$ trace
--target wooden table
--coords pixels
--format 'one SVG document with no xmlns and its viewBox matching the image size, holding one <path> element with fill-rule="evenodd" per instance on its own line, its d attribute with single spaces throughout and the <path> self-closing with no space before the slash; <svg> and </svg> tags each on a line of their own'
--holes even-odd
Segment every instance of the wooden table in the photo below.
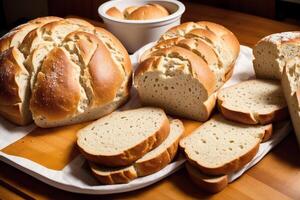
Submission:
<svg viewBox="0 0 300 200">
<path fill-rule="evenodd" d="M 220 193 L 213 195 L 206 194 L 200 190 L 191 183 L 185 170 L 183 169 L 163 180 L 151 186 L 137 191 L 114 195 L 97 196 L 74 194 L 57 189 L 47 185 L 1 162 L 0 165 L 0 199 L 101 199 L 192 199 L 198 199 L 202 198 L 217 199 L 300 199 L 300 152 L 294 134 L 291 134 L 258 164 L 233 183 Z M 216 22 L 224 25 L 234 32 L 237 36 L 241 44 L 252 47 L 260 38 L 271 33 L 292 30 L 300 30 L 300 27 L 236 12 L 209 7 L 197 4 L 186 3 L 186 12 L 183 17 L 183 21 L 193 21 L 206 20 Z"/>
</svg>

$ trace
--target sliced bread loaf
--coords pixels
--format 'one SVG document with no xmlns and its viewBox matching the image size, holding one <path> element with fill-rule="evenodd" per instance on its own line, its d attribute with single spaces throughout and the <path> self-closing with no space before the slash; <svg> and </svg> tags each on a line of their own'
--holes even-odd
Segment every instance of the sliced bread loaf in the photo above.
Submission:
<svg viewBox="0 0 300 200">
<path fill-rule="evenodd" d="M 150 57 L 140 64 L 139 68 L 135 71 L 134 80 L 134 84 L 137 89 L 138 93 L 143 104 L 164 108 L 167 113 L 199 121 L 204 121 L 208 119 L 211 111 L 215 104 L 215 95 L 212 95 L 215 88 L 215 76 L 201 57 L 183 48 L 173 46 L 173 47 L 162 49 L 154 53 L 155 57 Z"/>
<path fill-rule="evenodd" d="M 141 176 L 145 176 L 156 172 L 164 168 L 167 164 L 171 162 L 176 154 L 179 140 L 183 134 L 184 128 L 182 122 L 179 120 L 172 120 L 170 123 L 170 132 L 167 138 L 157 147 L 143 156 L 143 157 L 139 159 L 132 165 L 126 167 L 112 168 L 103 167 L 93 163 L 90 163 L 90 165 L 92 172 L 101 183 L 106 184 L 111 184 L 126 183 L 136 178 Z"/>
<path fill-rule="evenodd" d="M 169 121 L 163 110 L 158 108 L 145 107 L 133 110 L 115 112 L 92 123 L 78 132 L 78 136 L 77 145 L 84 156 L 89 160 L 105 166 L 126 166 L 131 164 L 162 143 L 169 134 Z"/>
<path fill-rule="evenodd" d="M 269 138 L 272 131 L 272 125 L 246 125 L 229 121 L 225 119 L 220 115 L 216 115 L 206 122 L 191 134 L 180 141 L 180 146 L 184 151 L 188 161 L 202 172 L 209 175 L 219 175 L 231 173 L 241 168 L 255 156 L 258 150 L 260 142 Z"/>
<path fill-rule="evenodd" d="M 282 75 L 283 69 L 285 65 L 288 60 L 300 55 L 300 31 L 294 31 L 290 32 L 285 32 L 273 34 L 265 37 L 260 40 L 256 45 L 253 50 L 254 58 L 253 63 L 256 77 L 261 78 L 265 78 L 276 79 L 280 80 Z"/>
<path fill-rule="evenodd" d="M 294 129 L 295 132 L 298 140 L 298 144 L 300 145 L 300 58 L 295 58 L 287 63 L 282 78 L 282 86 L 284 93 L 288 106 Z"/>
<path fill-rule="evenodd" d="M 187 162 L 186 162 L 185 166 L 190 178 L 197 186 L 203 190 L 211 193 L 215 193 L 219 192 L 225 188 L 228 184 L 228 176 L 226 175 L 214 176 L 210 175 L 206 175 L 202 173 L 197 169 Z"/>
<path fill-rule="evenodd" d="M 249 80 L 221 90 L 218 94 L 218 103 L 219 109 L 225 118 L 235 121 L 247 124 L 267 124 L 273 122 L 282 120 L 288 117 L 288 111 L 286 103 L 281 87 L 280 82 L 276 81 L 266 80 Z"/>
</svg>

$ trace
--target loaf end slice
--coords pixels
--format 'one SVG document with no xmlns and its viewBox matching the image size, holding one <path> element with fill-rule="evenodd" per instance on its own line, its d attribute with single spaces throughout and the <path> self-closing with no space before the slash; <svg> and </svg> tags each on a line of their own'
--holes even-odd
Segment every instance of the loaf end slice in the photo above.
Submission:
<svg viewBox="0 0 300 200">
<path fill-rule="evenodd" d="M 284 95 L 279 82 L 270 80 L 262 80 L 256 79 L 242 82 L 228 88 L 221 90 L 218 94 L 218 105 L 219 109 L 225 118 L 238 122 L 249 124 L 266 124 L 283 120 L 289 117 L 288 111 Z"/>
<path fill-rule="evenodd" d="M 162 143 L 168 135 L 170 127 L 168 118 L 167 117 L 163 110 L 158 108 L 145 107 L 139 109 L 124 111 L 117 111 L 94 122 L 78 132 L 78 137 L 77 144 L 82 154 L 90 161 L 106 166 L 110 166 L 114 167 L 119 166 L 126 166 L 131 164 L 156 147 Z"/>
<path fill-rule="evenodd" d="M 190 164 L 197 168 L 202 172 L 209 175 L 218 175 L 229 174 L 242 168 L 246 164 L 251 161 L 258 151 L 260 142 L 264 140 L 265 137 L 269 137 L 272 131 L 272 125 L 246 125 L 226 120 L 220 115 L 215 115 L 192 133 L 180 141 L 180 146 L 183 150 Z"/>
<path fill-rule="evenodd" d="M 151 151 L 146 154 L 132 165 L 124 167 L 115 168 L 111 168 L 105 167 L 92 163 L 90 166 L 93 173 L 100 182 L 104 184 L 113 184 L 126 183 L 138 177 L 145 176 L 152 174 L 162 169 L 166 166 L 172 161 L 176 154 L 178 146 L 179 140 L 183 134 L 184 130 L 183 123 L 179 120 L 172 120 L 170 123 L 170 132 L 167 138 L 157 147 Z"/>
</svg>

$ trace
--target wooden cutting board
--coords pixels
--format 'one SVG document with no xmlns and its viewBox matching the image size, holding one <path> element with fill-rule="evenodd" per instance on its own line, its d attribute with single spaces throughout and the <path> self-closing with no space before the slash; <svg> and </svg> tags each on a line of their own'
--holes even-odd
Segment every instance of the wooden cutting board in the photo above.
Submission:
<svg viewBox="0 0 300 200">
<path fill-rule="evenodd" d="M 50 169 L 57 170 L 61 170 L 77 156 L 79 152 L 76 146 L 76 142 L 77 138 L 76 134 L 78 130 L 92 122 L 88 122 L 79 124 L 55 128 L 37 128 L 32 131 L 24 137 L 2 149 L 1 151 L 7 154 L 21 157 L 26 158 L 35 162 Z M 200 126 L 201 123 L 199 122 L 187 120 L 182 120 L 185 127 L 185 131 L 184 135 L 191 133 L 195 129 Z"/>
</svg>

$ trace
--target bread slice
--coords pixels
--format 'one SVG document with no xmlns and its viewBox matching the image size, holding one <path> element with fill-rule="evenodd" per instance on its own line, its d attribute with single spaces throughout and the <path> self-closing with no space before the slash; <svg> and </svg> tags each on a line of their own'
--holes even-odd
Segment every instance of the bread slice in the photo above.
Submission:
<svg viewBox="0 0 300 200">
<path fill-rule="evenodd" d="M 223 175 L 217 176 L 206 175 L 202 173 L 197 169 L 187 162 L 186 161 L 185 167 L 189 175 L 191 180 L 200 188 L 205 191 L 211 193 L 215 193 L 219 192 L 225 188 L 228 184 L 228 177 L 227 175 Z"/>
<path fill-rule="evenodd" d="M 256 77 L 260 78 L 275 79 L 281 80 L 283 69 L 285 65 L 288 60 L 300 55 L 300 31 L 293 31 L 287 32 L 277 33 L 267 36 L 260 40 L 253 49 L 253 53 L 255 58 L 253 62 Z"/>
<path fill-rule="evenodd" d="M 280 82 L 276 81 L 268 80 L 260 80 L 249 80 L 221 90 L 218 95 L 218 103 L 219 109 L 225 118 L 238 122 L 249 124 L 266 124 L 282 120 L 288 118 L 288 111 L 285 99 L 281 87 Z"/>
<path fill-rule="evenodd" d="M 99 181 L 104 184 L 111 184 L 126 183 L 136 178 L 141 176 L 145 176 L 156 172 L 164 168 L 167 164 L 171 162 L 176 154 L 179 140 L 183 134 L 184 130 L 183 123 L 179 120 L 172 120 L 170 123 L 170 132 L 167 138 L 157 147 L 151 151 L 146 154 L 132 165 L 126 167 L 112 168 L 103 167 L 92 163 L 90 163 L 91 168 L 92 172 Z"/>
<path fill-rule="evenodd" d="M 296 58 L 294 59 L 289 61 L 286 66 L 282 77 L 282 87 L 288 106 L 294 129 L 298 142 L 299 146 L 300 144 L 300 58 Z"/>
<path fill-rule="evenodd" d="M 180 141 L 180 146 L 184 151 L 188 161 L 202 172 L 209 175 L 218 175 L 229 174 L 242 168 L 246 164 L 251 161 L 256 154 L 258 150 L 260 142 L 269 138 L 272 132 L 272 125 L 246 125 L 229 121 L 225 119 L 220 115 L 216 115 L 206 122 L 191 134 Z"/>
<path fill-rule="evenodd" d="M 89 160 L 105 166 L 110 166 L 114 167 L 119 166 L 126 166 L 131 164 L 162 143 L 169 134 L 169 121 L 163 110 L 158 108 L 145 107 L 139 109 L 115 112 L 92 123 L 78 132 L 78 136 L 77 145 L 84 156 Z"/>
<path fill-rule="evenodd" d="M 147 105 L 161 107 L 169 114 L 183 117 L 199 121 L 206 121 L 208 118 L 215 104 L 215 95 L 213 95 L 215 85 L 215 76 L 203 59 L 190 51 L 180 47 L 172 47 L 159 50 L 151 57 L 142 62 L 139 67 L 135 72 L 134 77 L 134 84 L 137 89 L 142 104 Z"/>
</svg>

